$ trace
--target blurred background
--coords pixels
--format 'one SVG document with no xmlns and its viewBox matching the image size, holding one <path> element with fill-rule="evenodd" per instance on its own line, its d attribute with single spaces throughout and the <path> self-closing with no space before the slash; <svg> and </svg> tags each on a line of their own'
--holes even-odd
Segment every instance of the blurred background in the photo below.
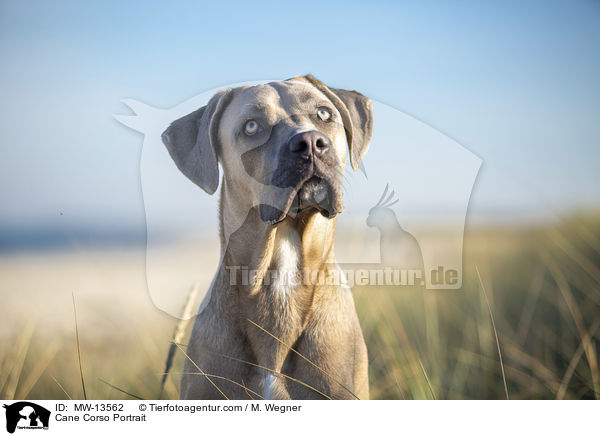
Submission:
<svg viewBox="0 0 600 436">
<path fill-rule="evenodd" d="M 405 113 L 459 143 L 483 162 L 470 197 L 463 251 L 463 289 L 450 291 L 414 292 L 356 287 L 354 294 L 369 353 L 372 398 L 506 398 L 569 398 L 597 398 L 600 394 L 598 359 L 600 287 L 600 161 L 600 4 L 596 1 L 554 2 L 418 2 L 411 3 L 305 2 L 301 7 L 274 2 L 201 4 L 194 2 L 96 3 L 5 1 L 0 4 L 0 95 L 0 398 L 82 398 L 72 301 L 77 307 L 81 357 L 88 398 L 130 398 L 129 394 L 156 399 L 164 360 L 177 320 L 151 303 L 146 283 L 146 220 L 140 178 L 143 136 L 117 122 L 112 115 L 130 113 L 120 100 L 128 97 L 158 108 L 171 108 L 205 91 L 244 81 L 282 79 L 310 72 L 329 86 L 358 90 L 375 101 Z M 209 281 L 219 258 L 213 230 L 200 241 L 203 252 L 189 262 Z M 188 248 L 178 245 L 188 230 L 164 219 L 164 263 Z M 375 175 L 397 142 L 391 132 L 369 151 L 373 163 L 366 169 Z M 189 224 L 216 230 L 215 198 L 199 195 L 205 221 Z M 162 397 L 176 397 L 180 354 Z M 376 202 L 365 194 L 356 201 Z"/>
</svg>

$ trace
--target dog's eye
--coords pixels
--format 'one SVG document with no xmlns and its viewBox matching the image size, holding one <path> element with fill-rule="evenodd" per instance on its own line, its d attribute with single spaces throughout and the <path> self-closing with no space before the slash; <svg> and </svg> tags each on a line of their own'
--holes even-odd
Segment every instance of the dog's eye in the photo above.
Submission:
<svg viewBox="0 0 600 436">
<path fill-rule="evenodd" d="M 325 121 L 329 121 L 332 115 L 330 110 L 329 109 L 324 107 L 320 107 L 317 111 L 317 116 L 320 120 Z"/>
<path fill-rule="evenodd" d="M 255 134 L 259 130 L 259 126 L 257 122 L 254 120 L 248 120 L 245 124 L 244 126 L 244 130 L 246 134 L 250 136 Z"/>
</svg>

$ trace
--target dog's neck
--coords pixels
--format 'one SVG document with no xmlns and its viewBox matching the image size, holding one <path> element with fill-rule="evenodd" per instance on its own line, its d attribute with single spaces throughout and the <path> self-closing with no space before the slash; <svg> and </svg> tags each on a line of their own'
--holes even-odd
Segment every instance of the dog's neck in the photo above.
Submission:
<svg viewBox="0 0 600 436">
<path fill-rule="evenodd" d="M 242 272 L 261 277 L 274 276 L 278 278 L 279 282 L 267 283 L 263 286 L 277 287 L 279 283 L 283 292 L 290 292 L 291 283 L 280 281 L 285 277 L 289 277 L 298 273 L 323 273 L 335 263 L 334 250 L 334 239 L 336 219 L 325 218 L 316 210 L 306 210 L 293 217 L 288 217 L 276 225 L 264 223 L 260 218 L 257 208 L 251 208 L 244 220 L 238 220 L 240 224 L 235 231 L 227 230 L 227 226 L 231 225 L 230 214 L 234 213 L 225 192 L 221 198 L 220 217 L 222 265 L 228 270 Z M 247 291 L 256 292 L 260 291 L 260 286 L 249 286 L 242 277 L 242 285 Z"/>
<path fill-rule="evenodd" d="M 315 210 L 307 210 L 294 217 L 288 217 L 276 226 L 262 222 L 257 208 L 251 208 L 242 224 L 226 238 L 223 231 L 232 212 L 226 189 L 221 196 L 220 215 L 222 250 L 222 258 L 219 275 L 221 282 L 219 295 L 215 295 L 214 303 L 220 305 L 220 311 L 235 319 L 258 364 L 276 371 L 281 370 L 291 345 L 297 341 L 312 318 L 315 308 L 324 305 L 325 300 L 336 297 L 330 286 L 317 284 L 311 281 L 326 278 L 334 268 L 338 271 L 335 261 L 333 245 L 336 219 L 327 219 Z M 260 278 L 253 281 L 253 276 Z"/>
</svg>

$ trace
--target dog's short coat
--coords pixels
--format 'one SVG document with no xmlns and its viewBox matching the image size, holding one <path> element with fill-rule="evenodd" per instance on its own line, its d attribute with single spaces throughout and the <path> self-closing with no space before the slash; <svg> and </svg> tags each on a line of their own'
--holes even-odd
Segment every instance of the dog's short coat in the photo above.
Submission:
<svg viewBox="0 0 600 436">
<path fill-rule="evenodd" d="M 349 150 L 350 165 L 356 170 L 368 148 L 373 128 L 373 112 L 370 100 L 357 92 L 330 88 L 308 74 L 280 82 L 224 90 L 216 94 L 206 106 L 174 122 L 163 134 L 163 141 L 179 169 L 190 179 L 211 195 L 217 190 L 219 179 L 219 161 L 223 169 L 220 210 L 221 263 L 197 316 L 188 346 L 180 393 L 181 399 L 324 399 L 369 399 L 367 352 L 349 288 L 343 284 L 309 283 L 302 279 L 302 270 L 326 276 L 336 268 L 333 246 L 336 215 L 342 211 L 342 190 L 343 174 Z M 272 280 L 244 281 L 247 271 L 257 271 L 257 277 L 265 277 L 269 271 L 277 273 Z"/>
</svg>

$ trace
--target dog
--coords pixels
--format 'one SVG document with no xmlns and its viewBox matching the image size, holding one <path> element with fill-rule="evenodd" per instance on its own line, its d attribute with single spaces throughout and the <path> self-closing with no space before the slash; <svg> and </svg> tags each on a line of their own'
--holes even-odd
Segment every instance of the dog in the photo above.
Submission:
<svg viewBox="0 0 600 436">
<path fill-rule="evenodd" d="M 219 184 L 219 162 L 223 170 L 219 208 L 221 261 L 210 288 L 199 309 L 187 348 L 180 390 L 180 399 L 369 399 L 367 351 L 349 287 L 343 283 L 307 282 L 300 273 L 308 271 L 321 278 L 340 271 L 334 256 L 334 235 L 337 215 L 343 211 L 342 187 L 346 162 L 356 171 L 368 149 L 373 129 L 373 110 L 371 101 L 359 92 L 330 88 L 309 74 L 281 81 L 220 91 L 203 107 L 171 123 L 162 135 L 162 140 L 180 171 L 208 194 L 214 194 Z M 249 270 L 257 280 L 246 280 Z"/>
</svg>

